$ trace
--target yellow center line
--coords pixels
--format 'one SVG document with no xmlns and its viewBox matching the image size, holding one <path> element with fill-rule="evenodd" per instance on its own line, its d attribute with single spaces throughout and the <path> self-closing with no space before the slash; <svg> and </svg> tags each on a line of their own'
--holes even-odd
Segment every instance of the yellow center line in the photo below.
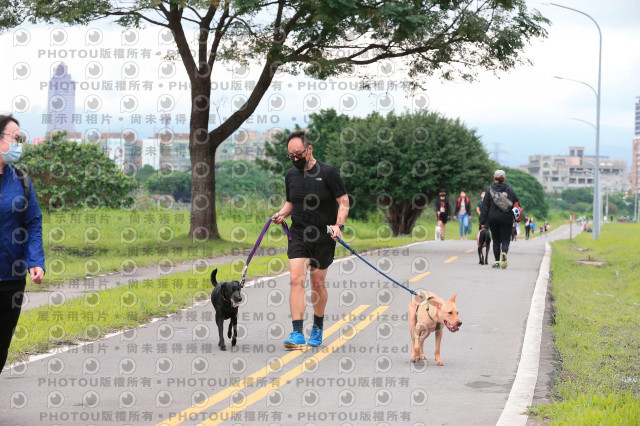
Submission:
<svg viewBox="0 0 640 426">
<path fill-rule="evenodd" d="M 470 250 L 466 250 L 465 253 L 471 253 L 475 251 L 474 249 L 468 249 Z"/>
<path fill-rule="evenodd" d="M 243 389 L 270 374 L 309 350 L 312 346 L 306 346 L 301 349 L 292 351 L 263 368 L 255 372 L 241 381 L 222 390 L 197 404 L 159 423 L 158 426 L 172 426 L 177 425 L 189 419 L 189 416 L 199 413 L 225 399 L 238 391 Z M 325 330 L 322 337 L 325 339 L 340 329 L 345 324 L 349 322 L 371 305 L 360 305 L 340 320 Z"/>
<path fill-rule="evenodd" d="M 418 275 L 414 277 L 409 280 L 411 282 L 415 282 L 430 274 L 431 272 L 429 271 Z"/>
<path fill-rule="evenodd" d="M 444 261 L 444 263 L 449 263 L 457 259 L 458 257 L 459 256 L 454 256 Z"/>
<path fill-rule="evenodd" d="M 314 367 L 323 359 L 330 355 L 377 319 L 380 314 L 390 307 L 384 305 L 378 307 L 375 311 L 342 336 L 337 339 L 300 365 L 292 369 L 271 382 L 267 385 L 253 392 L 235 404 L 235 407 L 229 407 L 217 413 L 212 414 L 210 418 L 202 422 L 197 426 L 214 426 L 229 419 L 265 397 L 271 392 L 291 382 L 294 378 L 303 373 L 308 369 Z"/>
</svg>

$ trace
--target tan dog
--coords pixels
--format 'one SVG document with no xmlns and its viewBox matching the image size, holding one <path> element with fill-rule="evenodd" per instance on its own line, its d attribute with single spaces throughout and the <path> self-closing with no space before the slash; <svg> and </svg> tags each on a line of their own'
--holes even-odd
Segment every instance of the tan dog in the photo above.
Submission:
<svg viewBox="0 0 640 426">
<path fill-rule="evenodd" d="M 408 307 L 408 313 L 410 321 L 410 332 L 412 340 L 411 347 L 411 362 L 418 362 L 426 358 L 423 347 L 425 339 L 435 330 L 436 338 L 435 360 L 437 365 L 444 365 L 440 356 L 440 348 L 443 332 L 443 326 L 445 326 L 452 332 L 458 331 L 462 323 L 458 316 L 459 312 L 455 304 L 456 294 L 448 301 L 446 302 L 431 292 L 422 291 L 419 296 L 413 296 Z"/>
</svg>

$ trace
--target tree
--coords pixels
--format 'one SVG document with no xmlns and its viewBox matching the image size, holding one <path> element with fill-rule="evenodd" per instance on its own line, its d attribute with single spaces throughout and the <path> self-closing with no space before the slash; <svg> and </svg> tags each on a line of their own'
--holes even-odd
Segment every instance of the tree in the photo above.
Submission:
<svg viewBox="0 0 640 426">
<path fill-rule="evenodd" d="M 112 18 L 123 27 L 161 26 L 172 32 L 179 56 L 191 82 L 190 151 L 192 170 L 192 209 L 189 235 L 199 238 L 219 238 L 215 208 L 215 153 L 218 146 L 238 129 L 255 110 L 279 70 L 294 73 L 302 71 L 315 78 L 322 79 L 341 75 L 355 66 L 373 64 L 382 60 L 396 60 L 406 67 L 413 87 L 423 86 L 426 77 L 438 72 L 446 79 L 460 78 L 470 81 L 474 79 L 478 70 L 505 71 L 526 60 L 521 57 L 523 49 L 534 37 L 546 37 L 546 20 L 537 10 L 527 11 L 525 0 L 499 0 L 480 2 L 473 0 L 445 1 L 381 2 L 366 0 L 134 0 L 126 2 L 113 0 L 12 0 L 32 22 L 40 21 L 84 24 L 100 18 Z M 260 76 L 245 103 L 214 129 L 209 129 L 212 70 L 216 64 L 231 62 L 260 65 Z M 199 31 L 193 54 L 186 36 L 191 27 Z M 9 19 L 4 26 L 14 25 L 16 21 Z"/>
<path fill-rule="evenodd" d="M 273 174 L 267 171 L 261 169 L 257 166 L 247 161 L 242 160 L 238 161 L 227 160 L 216 164 L 217 184 L 217 194 L 220 199 L 228 199 L 238 195 L 249 197 L 258 197 L 265 199 L 275 194 L 279 194 L 284 195 L 284 181 L 279 174 L 274 178 Z"/>
<path fill-rule="evenodd" d="M 130 192 L 138 186 L 136 181 L 123 173 L 112 160 L 105 155 L 97 144 L 80 144 L 66 139 L 66 133 L 59 132 L 37 145 L 28 145 L 16 166 L 23 168 L 28 172 L 38 197 L 39 205 L 45 209 L 77 208 L 86 207 L 96 208 L 101 207 L 114 208 L 129 207 L 136 202 Z"/>
<path fill-rule="evenodd" d="M 157 174 L 149 178 L 145 185 L 151 194 L 169 194 L 173 196 L 174 200 L 179 201 L 188 201 L 191 196 L 191 176 L 187 173 L 178 171 L 174 171 L 166 175 L 163 173 Z"/>
<path fill-rule="evenodd" d="M 565 201 L 571 203 L 583 202 L 584 203 L 593 203 L 593 187 L 581 187 L 583 188 L 567 189 L 563 190 L 561 194 L 561 198 Z"/>
<path fill-rule="evenodd" d="M 548 206 L 543 187 L 537 179 L 531 175 L 518 169 L 505 168 L 506 178 L 506 182 L 513 187 L 524 210 L 525 214 L 543 218 L 547 216 L 548 212 Z"/>
<path fill-rule="evenodd" d="M 361 218 L 380 207 L 394 235 L 410 233 L 416 221 L 431 198 L 435 197 L 440 187 L 457 188 L 466 187 L 471 191 L 481 189 L 494 167 L 474 130 L 467 129 L 460 121 L 446 118 L 438 114 L 424 111 L 413 114 L 406 113 L 399 116 L 389 113 L 385 118 L 376 112 L 364 118 L 341 118 L 347 125 L 339 131 L 328 117 L 335 117 L 335 111 L 328 110 L 315 115 L 310 127 L 315 132 L 326 135 L 324 153 L 326 161 L 339 169 L 350 197 L 351 208 L 350 217 Z"/>
<path fill-rule="evenodd" d="M 152 167 L 153 166 L 147 164 L 137 171 L 136 175 L 135 173 L 135 178 L 137 182 L 141 185 L 145 185 L 148 180 L 154 175 L 158 172 Z"/>
</svg>

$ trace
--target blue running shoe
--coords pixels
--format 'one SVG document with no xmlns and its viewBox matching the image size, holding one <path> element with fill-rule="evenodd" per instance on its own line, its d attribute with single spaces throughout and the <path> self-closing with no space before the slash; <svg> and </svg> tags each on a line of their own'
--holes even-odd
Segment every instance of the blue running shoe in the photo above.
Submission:
<svg viewBox="0 0 640 426">
<path fill-rule="evenodd" d="M 300 333 L 296 331 L 292 331 L 289 336 L 284 342 L 285 349 L 286 348 L 298 348 L 305 345 L 305 340 L 304 336 Z"/>
<path fill-rule="evenodd" d="M 323 330 L 315 327 L 313 327 L 312 330 L 311 335 L 308 341 L 307 340 L 307 345 L 312 346 L 319 346 L 322 342 L 322 338 Z"/>
</svg>

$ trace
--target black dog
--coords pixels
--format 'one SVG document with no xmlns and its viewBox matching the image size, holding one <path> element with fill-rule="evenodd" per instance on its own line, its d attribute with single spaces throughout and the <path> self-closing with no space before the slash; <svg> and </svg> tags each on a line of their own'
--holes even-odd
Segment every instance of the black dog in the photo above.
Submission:
<svg viewBox="0 0 640 426">
<path fill-rule="evenodd" d="M 479 258 L 479 264 L 488 265 L 488 257 L 489 249 L 491 242 L 491 238 L 490 231 L 486 228 L 482 228 L 477 235 L 478 250 Z M 486 247 L 485 253 L 483 257 L 483 247 Z"/>
<path fill-rule="evenodd" d="M 225 352 L 226 348 L 224 341 L 223 331 L 224 327 L 224 320 L 231 319 L 228 331 L 228 338 L 232 338 L 231 342 L 233 347 L 236 345 L 237 329 L 237 323 L 238 305 L 242 302 L 241 287 L 239 281 L 223 282 L 218 284 L 216 279 L 217 269 L 214 269 L 211 275 L 211 281 L 214 288 L 211 294 L 211 301 L 216 312 L 215 318 L 219 333 L 219 348 Z M 233 328 L 233 338 L 232 335 L 232 326 Z"/>
</svg>

